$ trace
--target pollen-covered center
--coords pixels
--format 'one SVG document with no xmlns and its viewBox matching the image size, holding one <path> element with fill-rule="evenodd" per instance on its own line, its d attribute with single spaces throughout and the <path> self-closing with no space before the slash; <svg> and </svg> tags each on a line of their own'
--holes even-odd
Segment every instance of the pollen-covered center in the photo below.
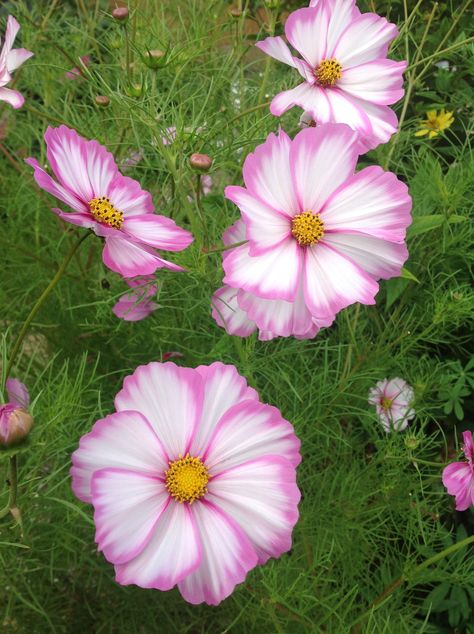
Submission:
<svg viewBox="0 0 474 634">
<path fill-rule="evenodd" d="M 188 502 L 191 504 L 196 500 L 202 497 L 207 491 L 207 484 L 209 480 L 208 470 L 199 457 L 192 457 L 188 454 L 183 458 L 169 463 L 169 469 L 165 472 L 166 482 L 166 486 L 171 496 L 180 502 Z"/>
<path fill-rule="evenodd" d="M 123 213 L 114 207 L 109 198 L 105 197 L 101 197 L 99 198 L 95 198 L 88 202 L 89 208 L 92 215 L 97 221 L 114 228 L 121 229 L 123 222 Z"/>
<path fill-rule="evenodd" d="M 394 400 L 387 397 L 386 398 L 385 396 L 381 398 L 380 404 L 383 410 L 387 411 L 391 409 L 393 401 Z"/>
<path fill-rule="evenodd" d="M 338 80 L 342 78 L 342 64 L 333 58 L 322 61 L 316 69 L 315 68 L 314 74 L 319 85 L 324 86 L 334 86 Z"/>
<path fill-rule="evenodd" d="M 309 211 L 298 214 L 293 218 L 291 226 L 291 233 L 301 246 L 310 246 L 315 244 L 320 241 L 324 234 L 324 224 L 319 215 L 319 214 Z"/>
</svg>

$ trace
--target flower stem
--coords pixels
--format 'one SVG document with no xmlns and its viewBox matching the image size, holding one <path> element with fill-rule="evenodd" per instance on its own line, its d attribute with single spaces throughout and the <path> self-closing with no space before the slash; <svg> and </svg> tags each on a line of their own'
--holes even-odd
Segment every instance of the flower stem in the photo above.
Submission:
<svg viewBox="0 0 474 634">
<path fill-rule="evenodd" d="M 410 575 L 403 574 L 389 584 L 375 600 L 371 603 L 369 607 L 352 625 L 352 633 L 355 634 L 360 631 L 361 626 L 361 622 L 383 603 L 385 599 L 389 596 L 402 585 L 414 578 L 421 572 L 433 564 L 454 553 L 466 546 L 474 542 L 474 534 L 446 548 L 435 555 L 429 558 L 414 568 Z"/>
<path fill-rule="evenodd" d="M 69 263 L 82 243 L 90 234 L 89 232 L 81 236 L 73 245 L 56 273 L 46 288 L 37 300 L 26 319 L 18 335 L 12 350 L 6 370 L 4 379 L 7 380 L 9 376 L 16 358 L 28 329 L 33 319 L 40 309 L 51 292 L 55 287 L 64 273 Z M 0 512 L 0 519 L 4 517 L 16 507 L 18 482 L 17 473 L 17 455 L 12 455 L 10 459 L 9 494 L 9 499 L 7 504 Z"/>
</svg>

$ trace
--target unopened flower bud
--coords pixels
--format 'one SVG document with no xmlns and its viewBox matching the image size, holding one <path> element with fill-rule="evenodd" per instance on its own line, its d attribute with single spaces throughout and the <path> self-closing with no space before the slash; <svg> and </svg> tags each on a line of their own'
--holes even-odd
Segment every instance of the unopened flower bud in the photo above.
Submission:
<svg viewBox="0 0 474 634">
<path fill-rule="evenodd" d="M 17 443 L 26 438 L 30 431 L 34 422 L 32 417 L 24 408 L 9 403 L 0 407 L 0 447 L 9 447 Z"/>
<path fill-rule="evenodd" d="M 112 11 L 112 15 L 114 19 L 118 21 L 123 22 L 127 20 L 129 15 L 129 11 L 127 7 L 117 7 Z"/>
<path fill-rule="evenodd" d="M 197 169 L 195 170 L 206 172 L 211 168 L 213 161 L 211 157 L 205 154 L 193 153 L 191 156 L 189 161 L 192 168 Z"/>
<path fill-rule="evenodd" d="M 110 99 L 106 96 L 102 95 L 98 95 L 95 97 L 95 101 L 97 105 L 103 107 L 107 107 L 110 103 Z"/>
<path fill-rule="evenodd" d="M 414 450 L 420 445 L 419 441 L 416 437 L 411 435 L 407 435 L 404 440 L 404 443 L 408 450 Z"/>
<path fill-rule="evenodd" d="M 126 88 L 127 95 L 130 97 L 139 97 L 142 95 L 143 87 L 141 84 L 136 83 L 131 85 Z"/>
<path fill-rule="evenodd" d="M 159 49 L 154 49 L 146 52 L 144 56 L 144 61 L 146 65 L 150 68 L 157 68 L 163 64 L 166 53 Z"/>
<path fill-rule="evenodd" d="M 231 7 L 233 8 L 230 8 L 229 12 L 231 16 L 232 17 L 236 19 L 240 18 L 242 15 L 242 10 L 236 7 Z"/>
</svg>

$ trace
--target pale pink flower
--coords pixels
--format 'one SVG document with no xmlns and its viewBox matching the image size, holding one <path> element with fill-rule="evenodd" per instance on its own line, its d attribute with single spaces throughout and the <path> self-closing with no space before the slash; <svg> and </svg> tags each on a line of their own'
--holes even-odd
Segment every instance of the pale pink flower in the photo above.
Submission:
<svg viewBox="0 0 474 634">
<path fill-rule="evenodd" d="M 163 146 L 164 145 L 169 145 L 173 143 L 176 138 L 177 132 L 177 130 L 175 126 L 171 126 L 173 127 L 166 127 L 163 135 L 161 138 Z"/>
<path fill-rule="evenodd" d="M 398 276 L 408 255 L 404 240 L 407 226 L 411 223 L 411 200 L 406 186 L 391 173 L 374 166 L 355 172 L 358 155 L 358 134 L 344 124 L 325 124 L 314 128 L 302 129 L 292 141 L 282 130 L 278 136 L 272 134 L 244 161 L 243 176 L 246 188 L 231 185 L 225 189 L 225 195 L 240 208 L 246 229 L 247 244 L 228 251 L 223 259 L 224 283 L 262 299 L 298 302 L 316 321 L 330 324 L 337 312 L 353 303 L 374 304 L 379 287 L 377 280 Z"/>
<path fill-rule="evenodd" d="M 28 434 L 33 424 L 33 419 L 27 410 L 30 400 L 28 391 L 24 384 L 17 379 L 13 379 L 9 378 L 6 382 L 6 387 L 7 395 L 9 400 L 6 404 L 0 405 L 0 446 L 8 447 L 24 439 Z"/>
<path fill-rule="evenodd" d="M 12 80 L 11 73 L 21 66 L 26 60 L 33 56 L 33 53 L 23 48 L 13 49 L 13 44 L 20 27 L 19 23 L 13 16 L 9 15 L 7 21 L 5 36 L 2 49 L 0 53 L 0 101 L 4 101 L 10 104 L 13 108 L 18 109 L 24 104 L 24 98 L 18 91 L 4 87 Z"/>
<path fill-rule="evenodd" d="M 65 77 L 70 80 L 75 80 L 83 75 L 83 67 L 74 67 L 70 71 L 65 72 Z M 84 55 L 79 58 L 82 65 L 87 68 L 91 62 L 91 57 L 88 55 Z"/>
<path fill-rule="evenodd" d="M 467 462 L 454 462 L 445 467 L 442 476 L 442 481 L 449 494 L 455 496 L 456 500 L 456 510 L 463 511 L 474 505 L 474 447 L 472 433 L 470 430 L 463 432 L 463 438 L 464 444 L 462 448 Z"/>
<path fill-rule="evenodd" d="M 158 288 L 154 276 L 146 276 L 141 278 L 133 278 L 125 280 L 133 290 L 127 293 L 121 297 L 112 309 L 113 313 L 118 317 L 126 321 L 139 321 L 147 317 L 160 306 L 151 299 L 156 296 Z"/>
<path fill-rule="evenodd" d="M 211 301 L 212 309 L 212 316 L 218 325 L 224 328 L 228 334 L 246 337 L 259 329 L 259 340 L 269 340 L 279 336 L 293 336 L 300 339 L 314 338 L 321 327 L 331 325 L 333 318 L 320 321 L 314 318 L 305 306 L 301 283 L 296 300 L 292 302 L 281 300 L 263 299 L 241 289 L 237 289 L 226 285 L 217 290 L 214 294 Z M 223 241 L 226 246 L 239 243 L 246 240 L 245 223 L 239 220 L 223 234 Z M 223 260 L 229 255 L 230 251 L 223 251 Z"/>
<path fill-rule="evenodd" d="M 120 165 L 123 171 L 127 171 L 135 166 L 143 160 L 145 155 L 144 148 L 139 148 L 141 149 L 135 151 L 131 151 L 125 156 Z"/>
<path fill-rule="evenodd" d="M 375 405 L 377 415 L 386 432 L 405 430 L 410 420 L 414 418 L 415 412 L 412 406 L 414 399 L 414 393 L 413 388 L 400 378 L 380 380 L 369 392 L 369 404 Z"/>
<path fill-rule="evenodd" d="M 355 0 L 320 0 L 316 5 L 297 10 L 290 14 L 285 25 L 286 39 L 303 58 L 293 56 L 282 37 L 269 37 L 255 45 L 261 50 L 278 60 L 295 68 L 304 79 L 297 87 L 280 93 L 273 98 L 270 107 L 271 113 L 279 117 L 287 110 L 296 105 L 309 113 L 318 123 L 333 122 L 346 123 L 359 132 L 365 151 L 388 141 L 397 128 L 397 117 L 389 105 L 398 101 L 404 95 L 402 75 L 408 64 L 387 59 L 388 45 L 398 34 L 396 26 L 374 13 L 361 14 L 355 5 Z"/>
<path fill-rule="evenodd" d="M 295 467 L 300 463 L 299 444 L 291 424 L 282 418 L 277 408 L 259 402 L 258 395 L 237 372 L 234 366 L 218 363 L 193 369 L 180 367 L 170 362 L 143 365 L 124 381 L 124 386 L 115 399 L 116 413 L 96 422 L 91 432 L 84 436 L 72 458 L 73 491 L 81 500 L 93 504 L 97 543 L 107 560 L 114 564 L 117 582 L 168 591 L 177 584 L 183 598 L 192 603 L 217 604 L 229 595 L 252 568 L 291 549 L 291 531 L 297 520 L 300 495 L 295 480 Z"/>
<path fill-rule="evenodd" d="M 63 220 L 92 230 L 99 236 L 105 239 L 103 261 L 106 266 L 125 277 L 153 274 L 159 267 L 181 272 L 181 267 L 162 258 L 155 250 L 182 251 L 194 240 L 189 232 L 177 226 L 173 220 L 153 213 L 154 209 L 150 193 L 142 190 L 138 182 L 121 174 L 111 153 L 95 140 L 86 140 L 64 125 L 57 128 L 49 127 L 45 134 L 47 157 L 57 181 L 50 177 L 34 158 L 27 158 L 25 162 L 34 168 L 34 177 L 39 186 L 69 206 L 75 212 L 64 212 L 59 209 L 52 209 Z"/>
</svg>

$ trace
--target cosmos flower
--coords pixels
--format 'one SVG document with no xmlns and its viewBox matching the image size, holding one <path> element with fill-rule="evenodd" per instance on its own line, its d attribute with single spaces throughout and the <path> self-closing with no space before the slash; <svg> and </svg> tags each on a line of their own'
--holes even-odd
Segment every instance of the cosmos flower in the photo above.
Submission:
<svg viewBox="0 0 474 634">
<path fill-rule="evenodd" d="M 70 80 L 75 80 L 82 76 L 83 72 L 83 67 L 75 67 L 65 73 L 65 77 Z M 82 65 L 86 67 L 90 66 L 91 58 L 89 55 L 84 55 L 79 58 Z"/>
<path fill-rule="evenodd" d="M 456 510 L 463 511 L 474 505 L 474 445 L 471 431 L 467 431 L 463 432 L 463 451 L 467 462 L 454 462 L 445 467 L 443 471 L 442 478 L 443 483 L 449 494 L 455 496 L 456 500 Z"/>
<path fill-rule="evenodd" d="M 416 137 L 428 136 L 429 140 L 437 136 L 446 129 L 450 127 L 454 121 L 453 112 L 446 112 L 443 107 L 438 114 L 436 110 L 431 110 L 426 112 L 426 119 L 420 122 L 420 130 L 414 133 Z"/>
<path fill-rule="evenodd" d="M 294 105 L 299 106 L 320 124 L 328 122 L 346 123 L 361 134 L 361 147 L 365 151 L 388 141 L 397 128 L 397 117 L 389 106 L 399 100 L 404 95 L 402 74 L 406 68 L 406 62 L 399 62 L 387 59 L 388 45 L 398 34 L 396 26 L 374 13 L 361 14 L 355 5 L 355 0 L 319 0 L 316 5 L 297 10 L 290 14 L 285 25 L 286 39 L 302 57 L 294 57 L 282 37 L 269 37 L 256 44 L 262 51 L 276 59 L 295 68 L 304 81 L 295 88 L 281 92 L 273 98 L 270 107 L 271 113 L 278 117 Z"/>
<path fill-rule="evenodd" d="M 156 294 L 158 289 L 153 276 L 146 276 L 146 277 L 127 279 L 125 281 L 133 290 L 120 297 L 118 301 L 112 309 L 113 313 L 118 317 L 126 321 L 140 321 L 147 317 L 159 307 L 152 299 Z"/>
<path fill-rule="evenodd" d="M 20 27 L 19 23 L 13 16 L 9 15 L 7 21 L 5 36 L 2 49 L 0 53 L 0 101 L 4 101 L 10 104 L 13 108 L 18 109 L 24 104 L 24 98 L 18 91 L 4 87 L 12 80 L 11 73 L 21 66 L 26 60 L 33 56 L 33 53 L 23 48 L 13 49 L 13 44 Z"/>
<path fill-rule="evenodd" d="M 245 224 L 247 244 L 228 251 L 223 259 L 224 283 L 262 299 L 298 302 L 319 323 L 331 323 L 337 312 L 353 303 L 374 304 L 379 287 L 377 280 L 398 276 L 408 255 L 404 240 L 407 226 L 411 223 L 411 200 L 406 186 L 391 173 L 373 165 L 355 173 L 358 154 L 358 134 L 344 124 L 325 124 L 320 126 L 301 130 L 292 141 L 282 130 L 278 136 L 272 134 L 246 158 L 243 168 L 245 187 L 231 186 L 226 188 L 225 195 L 239 207 Z"/>
<path fill-rule="evenodd" d="M 153 274 L 157 268 L 166 268 L 176 271 L 184 269 L 162 258 L 155 250 L 182 251 L 194 240 L 189 232 L 177 226 L 173 220 L 153 213 L 153 205 L 150 193 L 142 190 L 138 182 L 121 174 L 111 153 L 95 140 L 86 140 L 75 131 L 63 125 L 57 128 L 49 127 L 45 134 L 48 161 L 57 180 L 50 177 L 34 158 L 26 158 L 26 163 L 33 167 L 35 180 L 39 186 L 70 207 L 74 212 L 64 212 L 59 209 L 52 209 L 63 220 L 92 230 L 99 236 L 105 239 L 103 261 L 106 266 L 125 277 Z"/>
<path fill-rule="evenodd" d="M 324 321 L 319 321 L 314 318 L 305 306 L 301 282 L 296 301 L 292 302 L 281 300 L 262 299 L 241 289 L 237 289 L 226 285 L 217 290 L 214 294 L 211 301 L 212 309 L 212 316 L 218 325 L 224 328 L 228 334 L 245 337 L 259 329 L 259 339 L 263 341 L 270 340 L 279 336 L 293 336 L 300 339 L 307 339 L 315 337 L 322 326 L 330 326 L 334 318 Z M 246 240 L 245 223 L 239 220 L 223 234 L 223 241 L 226 246 L 239 243 Z M 227 257 L 230 251 L 223 251 L 223 259 Z"/>
<path fill-rule="evenodd" d="M 6 404 L 0 405 L 0 446 L 7 447 L 11 446 L 24 439 L 29 433 L 33 424 L 33 419 L 27 410 L 30 400 L 28 391 L 24 384 L 17 379 L 13 379 L 9 378 L 6 382 L 6 387 L 7 395 L 9 400 Z"/>
<path fill-rule="evenodd" d="M 217 604 L 229 595 L 252 568 L 291 549 L 291 531 L 298 518 L 297 506 L 300 496 L 295 480 L 295 467 L 300 463 L 299 444 L 291 424 L 283 419 L 276 408 L 259 402 L 258 395 L 237 372 L 234 366 L 217 363 L 190 370 L 168 362 L 143 365 L 126 379 L 115 400 L 116 412 L 96 422 L 91 432 L 84 436 L 72 458 L 73 491 L 80 499 L 93 505 L 97 544 L 107 560 L 115 565 L 116 579 L 120 584 L 167 590 L 177 585 L 183 597 L 191 603 Z"/>
<path fill-rule="evenodd" d="M 402 431 L 408 426 L 408 422 L 415 417 L 415 411 L 412 406 L 414 399 L 414 393 L 413 388 L 400 378 L 394 378 L 381 380 L 370 390 L 368 402 L 376 406 L 376 412 L 379 419 L 386 432 L 397 431 Z"/>
</svg>

